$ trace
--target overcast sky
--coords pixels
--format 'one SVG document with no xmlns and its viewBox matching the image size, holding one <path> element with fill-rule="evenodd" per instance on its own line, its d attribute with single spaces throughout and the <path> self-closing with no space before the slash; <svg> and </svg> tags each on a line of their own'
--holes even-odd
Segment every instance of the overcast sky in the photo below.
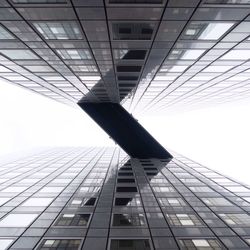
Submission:
<svg viewBox="0 0 250 250">
<path fill-rule="evenodd" d="M 249 103 L 242 103 L 226 105 L 221 105 L 215 108 L 204 109 L 170 116 L 138 117 L 140 123 L 163 145 L 200 163 L 244 182 L 250 185 L 250 128 L 250 100 Z M 4 82 L 0 82 L 0 153 L 1 159 L 5 159 L 7 155 L 20 155 L 36 148 L 44 147 L 65 146 L 114 146 L 113 142 L 82 110 L 64 105 L 26 90 Z"/>
</svg>

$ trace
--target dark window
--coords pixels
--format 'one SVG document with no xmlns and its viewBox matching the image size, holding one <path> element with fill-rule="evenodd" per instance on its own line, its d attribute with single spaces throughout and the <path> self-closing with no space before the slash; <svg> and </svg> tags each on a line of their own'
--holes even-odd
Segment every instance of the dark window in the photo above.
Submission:
<svg viewBox="0 0 250 250">
<path fill-rule="evenodd" d="M 109 0 L 109 3 L 114 4 L 162 4 L 163 0 Z"/>
<path fill-rule="evenodd" d="M 116 192 L 137 192 L 137 188 L 135 187 L 117 187 L 116 190 Z"/>
<path fill-rule="evenodd" d="M 115 205 L 118 206 L 123 206 L 127 205 L 131 200 L 132 202 L 132 198 L 116 198 L 115 201 Z"/>
<path fill-rule="evenodd" d="M 118 176 L 133 176 L 133 173 L 129 172 L 118 172 Z"/>
<path fill-rule="evenodd" d="M 149 167 L 144 167 L 144 170 L 154 171 L 158 171 L 158 169 L 157 168 Z"/>
<path fill-rule="evenodd" d="M 131 214 L 113 214 L 113 226 L 141 226 L 145 225 L 145 219 L 143 214 L 139 213 L 135 213 Z"/>
<path fill-rule="evenodd" d="M 130 167 L 122 167 L 118 170 L 121 171 L 130 171 L 131 170 L 132 172 L 132 168 Z"/>
<path fill-rule="evenodd" d="M 140 66 L 117 66 L 117 72 L 140 72 L 142 67 Z"/>
<path fill-rule="evenodd" d="M 158 172 L 146 172 L 146 175 L 149 176 L 154 176 L 158 174 Z"/>
<path fill-rule="evenodd" d="M 150 244 L 148 239 L 112 239 L 110 243 L 110 250 L 151 250 Z"/>
<path fill-rule="evenodd" d="M 130 34 L 131 33 L 131 29 L 129 28 L 120 28 L 119 31 L 119 33 L 124 34 Z"/>
<path fill-rule="evenodd" d="M 96 201 L 96 198 L 90 198 L 88 199 L 82 203 L 82 206 L 94 206 Z"/>
<path fill-rule="evenodd" d="M 113 23 L 112 27 L 113 29 L 113 39 L 116 40 L 151 40 L 153 32 L 155 25 L 154 23 L 139 23 L 135 22 L 137 23 Z"/>
<path fill-rule="evenodd" d="M 141 206 L 141 202 L 139 198 L 126 198 L 122 197 L 124 198 L 115 198 L 115 206 Z"/>
<path fill-rule="evenodd" d="M 134 81 L 138 80 L 138 76 L 118 76 L 118 80 L 121 81 Z"/>
<path fill-rule="evenodd" d="M 129 50 L 123 57 L 122 59 L 129 60 L 141 60 L 145 59 L 147 51 L 148 50 Z"/>
<path fill-rule="evenodd" d="M 28 4 L 54 4 L 63 3 L 67 3 L 67 1 L 65 0 L 12 0 L 13 3 Z"/>
<path fill-rule="evenodd" d="M 119 86 L 125 88 L 129 88 L 127 89 L 132 90 L 130 89 L 136 86 L 136 83 L 119 83 Z"/>
<path fill-rule="evenodd" d="M 143 28 L 141 32 L 143 34 L 152 34 L 153 32 L 153 30 L 149 28 Z"/>
<path fill-rule="evenodd" d="M 122 178 L 118 178 L 117 181 L 119 183 L 135 183 L 135 180 L 133 179 Z"/>
</svg>

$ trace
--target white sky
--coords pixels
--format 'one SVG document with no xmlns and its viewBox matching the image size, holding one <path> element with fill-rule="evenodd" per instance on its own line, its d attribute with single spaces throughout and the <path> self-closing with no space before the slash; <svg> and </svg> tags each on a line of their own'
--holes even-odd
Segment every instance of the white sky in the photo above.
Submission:
<svg viewBox="0 0 250 250">
<path fill-rule="evenodd" d="M 138 117 L 139 121 L 163 146 L 167 147 L 196 161 L 248 184 L 250 184 L 250 114 L 250 101 L 246 103 L 226 105 L 221 105 L 216 108 L 204 109 L 170 116 Z M 27 90 L 20 88 L 4 82 L 0 82 L 0 155 L 3 160 L 6 155 L 22 155 L 22 152 L 41 147 L 68 146 L 110 146 L 114 145 L 113 141 L 80 109 L 76 109 L 56 102 Z"/>
</svg>

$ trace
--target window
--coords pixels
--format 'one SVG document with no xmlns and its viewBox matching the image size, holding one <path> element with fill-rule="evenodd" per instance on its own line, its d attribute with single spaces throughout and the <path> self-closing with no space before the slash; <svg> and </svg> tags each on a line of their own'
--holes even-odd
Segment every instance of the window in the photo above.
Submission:
<svg viewBox="0 0 250 250">
<path fill-rule="evenodd" d="M 234 213 L 236 214 L 229 213 L 231 214 L 227 213 L 229 214 L 219 214 L 219 215 L 222 219 L 223 221 L 229 225 L 241 225 L 250 226 L 250 216 L 247 214 L 240 214 Z"/>
<path fill-rule="evenodd" d="M 195 75 L 193 78 L 192 76 L 192 81 L 206 81 L 210 80 L 216 76 L 214 75 L 208 75 L 202 74 L 199 74 Z"/>
<path fill-rule="evenodd" d="M 146 175 L 149 176 L 154 176 L 158 174 L 157 172 L 146 172 Z"/>
<path fill-rule="evenodd" d="M 118 176 L 133 176 L 133 173 L 129 172 L 118 172 Z"/>
<path fill-rule="evenodd" d="M 196 49 L 180 50 L 174 49 L 171 53 L 168 59 L 173 60 L 183 59 L 184 60 L 195 60 L 199 58 L 205 51 L 206 50 Z"/>
<path fill-rule="evenodd" d="M 135 187 L 117 187 L 116 190 L 116 192 L 137 192 L 137 188 Z"/>
<path fill-rule="evenodd" d="M 187 65 L 188 66 L 179 65 L 169 66 L 163 65 L 161 68 L 160 72 L 171 72 L 173 73 L 180 72 L 180 73 L 186 70 L 189 66 Z"/>
<path fill-rule="evenodd" d="M 64 21 L 60 21 L 62 22 L 35 22 L 33 23 L 35 27 L 42 36 L 46 39 L 56 39 L 60 40 L 71 39 L 82 39 L 83 37 L 79 27 L 77 23 L 72 21 L 70 22 Z"/>
<path fill-rule="evenodd" d="M 159 178 L 153 177 L 155 178 L 150 179 L 150 183 L 153 184 L 159 184 L 164 183 L 162 184 L 166 184 L 169 182 L 165 179 L 163 178 Z"/>
<path fill-rule="evenodd" d="M 199 187 L 189 187 L 191 191 L 196 192 L 214 192 L 211 188 L 204 186 L 200 187 L 202 186 L 197 186 Z"/>
<path fill-rule="evenodd" d="M 182 198 L 158 198 L 159 201 L 162 206 L 172 206 L 170 207 L 179 206 L 185 206 L 186 204 Z"/>
<path fill-rule="evenodd" d="M 210 4 L 233 4 L 231 5 L 236 4 L 241 4 L 245 5 L 250 3 L 249 0 L 207 0 L 203 3 Z"/>
<path fill-rule="evenodd" d="M 30 225 L 35 219 L 38 215 L 39 214 L 9 214 L 3 218 L 0 222 L 0 227 L 26 227 Z"/>
<path fill-rule="evenodd" d="M 53 184 L 67 184 L 73 180 L 71 179 L 67 179 L 57 178 L 59 179 L 55 179 L 50 183 Z"/>
<path fill-rule="evenodd" d="M 209 66 L 203 70 L 203 72 L 207 72 L 211 73 L 209 72 L 214 73 L 212 72 L 217 73 L 222 73 L 227 71 L 231 69 L 232 68 L 234 67 L 232 66 L 222 66 L 216 65 L 213 65 Z"/>
<path fill-rule="evenodd" d="M 248 238 L 246 239 L 245 240 L 249 245 L 250 243 L 250 238 Z"/>
<path fill-rule="evenodd" d="M 115 59 L 130 60 L 144 60 L 146 56 L 147 50 L 114 50 L 114 55 Z"/>
<path fill-rule="evenodd" d="M 189 183 L 192 184 L 190 183 L 202 184 L 200 180 L 192 178 L 180 178 L 180 182 L 181 181 L 185 183 Z"/>
<path fill-rule="evenodd" d="M 79 50 L 73 49 L 56 49 L 57 53 L 63 58 L 61 59 L 70 60 L 77 60 L 86 59 L 90 59 L 92 58 L 90 53 L 89 50 L 83 49 L 77 49 Z"/>
<path fill-rule="evenodd" d="M 0 199 L 0 206 L 1 206 L 5 203 L 11 199 L 12 198 L 2 197 Z"/>
<path fill-rule="evenodd" d="M 4 178 L 0 178 L 0 183 L 2 183 L 8 181 L 10 179 Z"/>
<path fill-rule="evenodd" d="M 118 178 L 117 181 L 119 183 L 135 183 L 135 180 L 134 179 L 124 178 Z"/>
<path fill-rule="evenodd" d="M 20 75 L 13 75 L 11 76 L 4 76 L 5 78 L 11 81 L 30 81 L 28 79 Z"/>
<path fill-rule="evenodd" d="M 90 214 L 72 214 L 67 213 L 60 215 L 59 219 L 56 221 L 55 226 L 87 226 L 88 222 L 90 218 Z"/>
<path fill-rule="evenodd" d="M 122 167 L 118 170 L 121 171 L 132 171 L 132 168 L 130 167 Z"/>
<path fill-rule="evenodd" d="M 15 39 L 15 37 L 3 27 L 0 25 L 0 40 L 7 39 Z"/>
<path fill-rule="evenodd" d="M 140 72 L 142 68 L 142 66 L 134 65 L 124 65 L 126 66 L 122 65 L 118 65 L 117 67 L 116 65 L 116 71 L 119 72 Z"/>
<path fill-rule="evenodd" d="M 249 192 L 250 194 L 250 189 L 246 188 L 242 186 L 225 186 L 225 188 L 232 192 Z"/>
<path fill-rule="evenodd" d="M 244 199 L 248 202 L 250 202 L 250 197 L 243 197 L 243 199 Z"/>
<path fill-rule="evenodd" d="M 197 249 L 202 250 L 207 249 L 211 250 L 212 249 L 217 250 L 222 249 L 222 247 L 219 242 L 215 239 L 179 239 L 178 242 L 180 245 L 182 249 L 192 250 Z"/>
<path fill-rule="evenodd" d="M 171 225 L 176 226 L 198 226 L 203 224 L 201 222 L 196 215 L 192 214 L 183 214 L 179 213 L 181 214 L 166 214 L 166 216 Z"/>
<path fill-rule="evenodd" d="M 32 72 L 39 72 L 37 73 L 42 72 L 54 72 L 54 71 L 50 66 L 44 65 L 28 65 L 24 66 L 24 67 Z"/>
<path fill-rule="evenodd" d="M 26 187 L 15 187 L 11 186 L 13 187 L 8 187 L 5 189 L 0 191 L 3 192 L 16 193 L 20 193 L 24 191 L 24 190 L 28 188 Z"/>
<path fill-rule="evenodd" d="M 201 198 L 203 202 L 204 202 L 209 206 L 232 206 L 233 204 L 224 198 Z"/>
<path fill-rule="evenodd" d="M 174 188 L 170 187 L 153 187 L 153 190 L 156 192 L 175 192 Z"/>
<path fill-rule="evenodd" d="M 67 0 L 12 0 L 13 3 L 19 3 L 24 4 L 28 3 L 35 4 L 49 4 L 66 3 Z"/>
<path fill-rule="evenodd" d="M 231 22 L 215 22 L 211 23 L 201 22 L 191 22 L 191 23 L 184 33 L 184 38 L 189 39 L 208 40 L 217 40 L 225 33 L 235 24 Z"/>
<path fill-rule="evenodd" d="M 137 250 L 151 250 L 150 243 L 148 239 L 111 239 L 110 243 L 110 247 L 109 250 L 126 250 L 130 249 Z"/>
<path fill-rule="evenodd" d="M 140 198 L 134 197 L 132 198 L 115 198 L 115 206 L 141 206 L 141 202 Z"/>
<path fill-rule="evenodd" d="M 0 250 L 6 250 L 14 240 L 12 239 L 6 239 L 0 238 Z"/>
<path fill-rule="evenodd" d="M 80 187 L 80 192 L 87 193 L 98 193 L 100 191 L 100 187 L 98 186 L 93 186 L 89 187 Z"/>
<path fill-rule="evenodd" d="M 80 76 L 80 79 L 83 81 L 92 81 L 99 82 L 97 81 L 101 80 L 101 76 L 99 75 L 88 75 L 90 76 L 84 75 L 86 76 Z"/>
<path fill-rule="evenodd" d="M 70 66 L 73 71 L 78 72 L 96 72 L 98 71 L 96 67 L 97 66 L 91 65 L 73 65 L 71 66 Z"/>
<path fill-rule="evenodd" d="M 132 214 L 113 214 L 113 226 L 121 226 L 119 227 L 128 226 L 141 226 L 145 225 L 145 219 L 143 214 L 139 213 L 138 214 L 134 213 Z"/>
<path fill-rule="evenodd" d="M 171 81 L 176 79 L 177 77 L 177 75 L 165 75 L 163 76 L 159 75 L 161 76 L 157 76 L 153 79 L 156 81 Z"/>
<path fill-rule="evenodd" d="M 239 50 L 235 49 L 230 51 L 220 58 L 222 60 L 246 60 L 250 59 L 250 50 L 243 50 L 245 49 Z"/>
<path fill-rule="evenodd" d="M 80 246 L 81 242 L 81 240 L 77 239 L 54 239 L 56 240 L 50 239 L 46 239 L 48 240 L 43 240 L 42 242 L 37 249 L 40 250 L 50 250 L 48 249 L 54 250 L 58 249 L 69 250 L 78 250 Z"/>
<path fill-rule="evenodd" d="M 73 205 L 82 206 L 80 207 L 87 206 L 94 206 L 96 201 L 96 198 L 90 197 L 92 198 L 86 198 L 82 199 L 78 198 L 73 199 L 71 203 Z"/>
<path fill-rule="evenodd" d="M 113 23 L 112 27 L 113 33 L 113 39 L 116 40 L 150 40 L 153 34 L 153 32 L 155 25 L 154 23 L 137 23 L 133 22 L 135 23 Z"/>
<path fill-rule="evenodd" d="M 62 76 L 56 75 L 52 75 L 54 76 L 40 76 L 46 81 L 64 81 L 65 80 Z"/>
<path fill-rule="evenodd" d="M 24 59 L 22 60 L 31 59 L 39 59 L 32 51 L 23 49 L 12 49 L 14 50 L 6 49 L 1 49 L 0 52 L 1 53 L 7 57 L 13 60 L 17 60 Z"/>
<path fill-rule="evenodd" d="M 41 180 L 39 179 L 24 179 L 18 182 L 21 184 L 25 184 L 23 183 L 28 184 L 33 184 Z"/>
<path fill-rule="evenodd" d="M 47 206 L 52 202 L 53 198 L 31 198 L 29 199 L 22 204 L 21 206 Z"/>
<path fill-rule="evenodd" d="M 182 57 L 181 58 L 181 59 L 190 60 L 195 60 L 199 58 L 205 51 L 206 50 L 186 50 Z"/>
<path fill-rule="evenodd" d="M 114 4 L 162 4 L 163 0 L 109 0 L 109 3 Z"/>
<path fill-rule="evenodd" d="M 43 193 L 59 193 L 65 188 L 63 187 L 45 187 L 41 189 L 40 192 Z"/>
<path fill-rule="evenodd" d="M 0 72 L 3 73 L 7 72 L 11 72 L 12 71 L 7 68 L 2 66 L 0 66 Z"/>
</svg>

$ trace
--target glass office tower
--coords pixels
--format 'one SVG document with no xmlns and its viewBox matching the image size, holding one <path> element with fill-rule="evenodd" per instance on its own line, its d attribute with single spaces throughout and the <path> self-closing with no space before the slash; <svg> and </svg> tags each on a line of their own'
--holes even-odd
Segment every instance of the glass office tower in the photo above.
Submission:
<svg viewBox="0 0 250 250">
<path fill-rule="evenodd" d="M 228 102 L 250 97 L 250 0 L 0 0 L 0 79 L 25 88 L 57 101 L 74 106 L 81 100 L 89 104 L 98 103 L 101 109 L 110 104 L 122 105 L 126 110 L 134 115 L 148 113 L 163 115 Z M 130 158 L 119 148 L 60 148 L 50 150 L 0 166 L 0 249 L 77 250 L 157 250 L 180 249 L 194 250 L 223 249 L 250 249 L 250 188 L 181 156 L 173 153 L 174 159 L 157 157 L 151 159 Z M 142 144 L 140 154 L 149 145 Z"/>
<path fill-rule="evenodd" d="M 175 154 L 173 160 L 159 159 L 142 159 L 130 158 L 118 148 L 59 148 L 48 150 L 20 160 L 1 165 L 1 190 L 0 249 L 12 249 L 67 250 L 79 249 L 110 250 L 132 250 L 201 249 L 250 249 L 250 187 L 224 176 L 182 156 Z"/>
<path fill-rule="evenodd" d="M 164 114 L 182 111 L 230 102 L 250 97 L 250 38 L 250 0 L 0 0 L 0 78 L 18 86 L 23 87 L 47 97 L 73 106 L 84 96 L 88 95 L 89 100 L 120 103 L 133 114 L 152 113 Z"/>
</svg>

